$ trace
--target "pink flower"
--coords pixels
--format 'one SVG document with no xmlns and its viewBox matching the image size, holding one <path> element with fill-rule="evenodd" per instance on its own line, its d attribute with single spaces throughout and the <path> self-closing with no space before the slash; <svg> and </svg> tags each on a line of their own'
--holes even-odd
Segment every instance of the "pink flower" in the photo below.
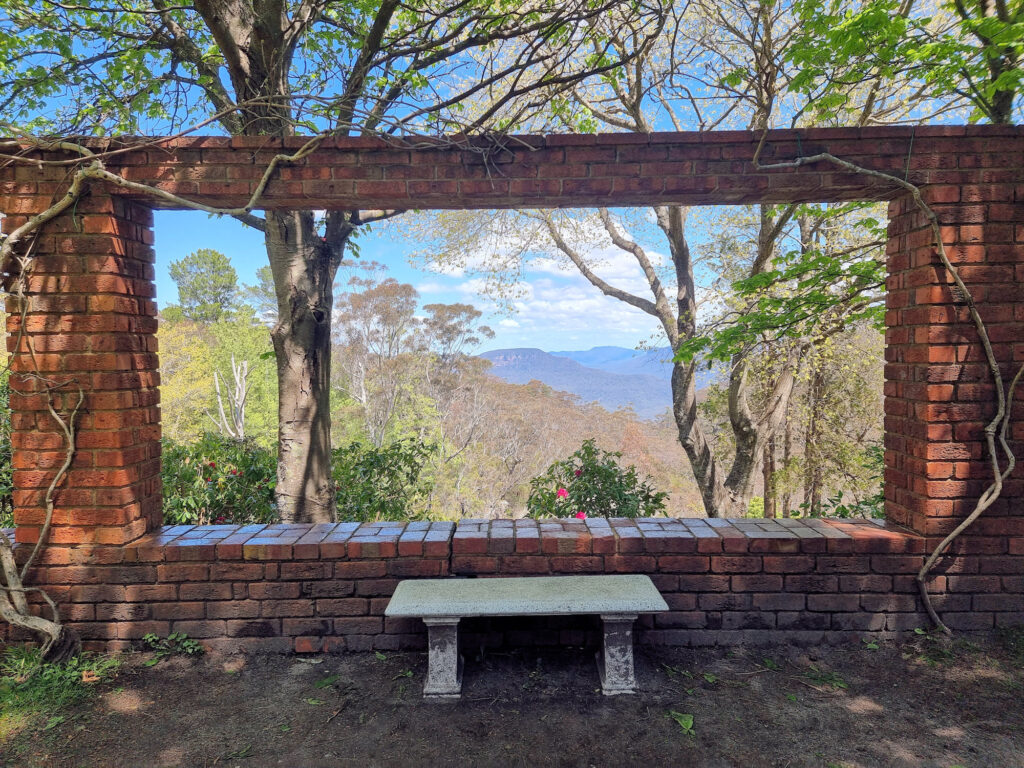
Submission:
<svg viewBox="0 0 1024 768">
<path fill-rule="evenodd" d="M 577 469 L 574 474 L 577 477 L 581 476 L 582 472 L 582 470 L 581 469 Z"/>
<path fill-rule="evenodd" d="M 585 519 L 587 516 L 585 512 L 581 511 L 577 511 L 574 516 L 575 518 L 580 519 Z"/>
<path fill-rule="evenodd" d="M 569 494 L 565 488 L 559 488 L 556 494 L 558 498 L 567 498 Z"/>
</svg>

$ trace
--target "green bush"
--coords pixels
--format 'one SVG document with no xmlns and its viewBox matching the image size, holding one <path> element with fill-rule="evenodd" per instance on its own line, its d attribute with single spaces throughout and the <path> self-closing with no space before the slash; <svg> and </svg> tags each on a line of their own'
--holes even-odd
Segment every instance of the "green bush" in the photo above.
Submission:
<svg viewBox="0 0 1024 768">
<path fill-rule="evenodd" d="M 641 479 L 635 466 L 631 465 L 624 469 L 617 463 L 622 453 L 605 451 L 596 447 L 593 440 L 586 440 L 580 449 L 567 459 L 551 465 L 544 474 L 532 480 L 527 505 L 529 517 L 580 517 L 600 515 L 606 517 L 636 517 L 656 515 L 664 511 L 667 493 L 654 491 L 649 478 Z"/>
<path fill-rule="evenodd" d="M 430 493 L 430 484 L 422 478 L 422 470 L 427 461 L 436 450 L 436 446 L 414 439 L 404 439 L 380 448 L 356 442 L 334 450 L 332 457 L 332 479 L 336 489 L 337 520 L 368 522 L 388 520 L 408 520 L 416 515 L 416 505 Z"/>
<path fill-rule="evenodd" d="M 169 524 L 238 524 L 277 522 L 279 518 L 274 501 L 274 488 L 276 484 L 276 457 L 273 452 L 248 440 L 239 441 L 208 433 L 195 443 L 183 444 L 167 439 L 163 441 L 163 465 L 164 523 Z"/>
</svg>

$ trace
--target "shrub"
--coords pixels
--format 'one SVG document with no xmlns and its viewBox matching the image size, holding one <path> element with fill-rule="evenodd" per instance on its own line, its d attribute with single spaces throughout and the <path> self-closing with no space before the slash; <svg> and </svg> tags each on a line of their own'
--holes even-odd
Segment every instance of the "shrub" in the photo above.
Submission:
<svg viewBox="0 0 1024 768">
<path fill-rule="evenodd" d="M 652 516 L 664 511 L 667 494 L 653 490 L 649 477 L 641 479 L 635 466 L 631 465 L 624 469 L 617 463 L 622 453 L 605 451 L 596 447 L 593 440 L 585 440 L 581 448 L 565 460 L 552 464 L 544 474 L 532 480 L 527 505 L 529 517 L 559 517 L 596 515 L 626 517 Z"/>
<path fill-rule="evenodd" d="M 195 443 L 181 444 L 165 438 L 163 445 L 163 461 L 164 523 L 169 524 L 228 524 L 271 523 L 279 520 L 273 493 L 276 482 L 276 458 L 273 452 L 248 440 L 239 441 L 208 433 Z"/>
<path fill-rule="evenodd" d="M 333 450 L 332 477 L 336 490 L 337 520 L 366 522 L 388 520 L 405 520 L 415 517 L 415 505 L 430 493 L 430 485 L 422 479 L 422 471 L 426 462 L 436 450 L 436 446 L 411 438 L 378 448 L 357 442 Z"/>
</svg>

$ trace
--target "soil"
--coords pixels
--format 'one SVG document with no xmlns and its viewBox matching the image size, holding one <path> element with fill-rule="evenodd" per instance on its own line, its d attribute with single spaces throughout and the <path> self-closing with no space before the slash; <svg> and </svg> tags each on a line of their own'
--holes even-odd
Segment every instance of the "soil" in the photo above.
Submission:
<svg viewBox="0 0 1024 768">
<path fill-rule="evenodd" d="M 0 765 L 33 767 L 306 766 L 575 766 L 839 768 L 1011 768 L 1024 766 L 1024 669 L 996 637 L 945 645 L 924 636 L 911 643 L 888 642 L 803 649 L 788 647 L 737 649 L 637 649 L 639 696 L 602 697 L 592 653 L 584 649 L 520 650 L 467 654 L 462 701 L 429 703 L 420 698 L 426 663 L 422 653 L 356 654 L 312 657 L 208 655 L 199 659 L 177 657 L 146 668 L 147 654 L 129 656 L 117 679 L 104 685 L 92 700 L 65 713 L 65 720 L 47 730 L 42 722 L 0 745 Z M 690 735 L 670 714 L 694 716 Z"/>
</svg>

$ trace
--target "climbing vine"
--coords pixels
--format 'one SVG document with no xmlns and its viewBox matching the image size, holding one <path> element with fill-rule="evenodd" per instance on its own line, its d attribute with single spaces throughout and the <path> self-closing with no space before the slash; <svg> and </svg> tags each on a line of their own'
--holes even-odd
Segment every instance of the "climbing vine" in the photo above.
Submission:
<svg viewBox="0 0 1024 768">
<path fill-rule="evenodd" d="M 938 217 L 924 199 L 918 186 L 898 176 L 862 167 L 826 152 L 799 157 L 791 161 L 763 164 L 759 160 L 767 135 L 766 130 L 762 135 L 753 159 L 754 167 L 759 170 L 790 169 L 819 162 L 827 162 L 850 172 L 887 181 L 908 192 L 929 223 L 937 253 L 943 266 L 953 280 L 953 299 L 966 306 L 978 334 L 993 381 L 996 395 L 996 413 L 984 430 L 986 443 L 993 479 L 979 497 L 972 510 L 927 556 L 916 577 L 919 592 L 924 606 L 935 627 L 947 634 L 952 634 L 933 607 L 926 579 L 938 560 L 956 539 L 966 531 L 1001 495 L 1004 482 L 1015 468 L 1016 458 L 1007 441 L 1014 391 L 1024 372 L 1024 366 L 1017 370 L 1007 387 L 1004 382 L 985 324 L 979 313 L 973 296 L 949 258 L 943 241 Z M 1000 450 L 1006 463 L 1005 468 L 1001 467 Z"/>
</svg>

